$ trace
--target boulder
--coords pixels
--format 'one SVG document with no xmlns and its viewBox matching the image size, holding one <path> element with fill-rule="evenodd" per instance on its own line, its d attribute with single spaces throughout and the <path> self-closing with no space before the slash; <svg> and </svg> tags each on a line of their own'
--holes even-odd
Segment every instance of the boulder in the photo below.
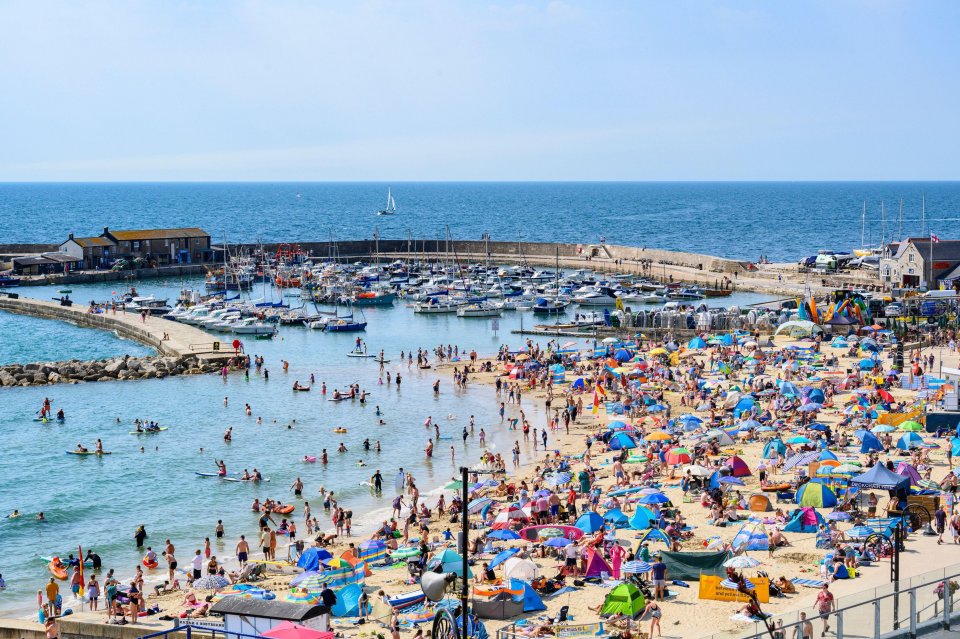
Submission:
<svg viewBox="0 0 960 639">
<path fill-rule="evenodd" d="M 113 360 L 108 363 L 103 369 L 106 374 L 113 376 L 115 376 L 119 371 L 127 369 L 127 363 L 123 360 Z"/>
<path fill-rule="evenodd" d="M 13 386 L 17 384 L 17 379 L 13 375 L 6 371 L 0 371 L 0 385 L 5 386 Z"/>
<path fill-rule="evenodd" d="M 37 384 L 44 384 L 48 382 L 47 376 L 41 371 L 37 371 L 33 376 L 33 382 Z"/>
<path fill-rule="evenodd" d="M 58 383 L 62 380 L 62 376 L 56 371 L 52 371 L 47 377 L 48 383 Z"/>
</svg>

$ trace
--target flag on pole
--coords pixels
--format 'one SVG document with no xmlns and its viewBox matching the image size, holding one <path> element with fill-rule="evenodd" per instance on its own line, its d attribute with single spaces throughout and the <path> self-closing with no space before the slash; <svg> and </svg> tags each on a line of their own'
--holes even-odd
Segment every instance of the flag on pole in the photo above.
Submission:
<svg viewBox="0 0 960 639">
<path fill-rule="evenodd" d="M 932 232 L 930 234 L 930 238 L 931 242 L 935 243 L 939 243 L 940 239 L 937 235 Z"/>
<path fill-rule="evenodd" d="M 592 411 L 594 414 L 598 413 L 601 397 L 606 398 L 606 393 L 599 382 L 595 386 L 593 401 L 593 407 Z"/>
<path fill-rule="evenodd" d="M 85 585 L 83 572 L 84 564 L 84 557 L 82 547 L 81 545 L 78 545 L 79 575 L 79 585 L 78 596 L 82 599 L 84 596 L 84 587 Z"/>
</svg>

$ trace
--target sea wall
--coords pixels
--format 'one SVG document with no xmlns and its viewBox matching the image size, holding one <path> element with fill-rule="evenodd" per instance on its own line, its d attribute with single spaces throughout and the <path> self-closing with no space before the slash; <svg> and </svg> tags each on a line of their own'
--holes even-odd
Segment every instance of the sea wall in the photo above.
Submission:
<svg viewBox="0 0 960 639">
<path fill-rule="evenodd" d="M 149 633 L 161 630 L 168 626 L 161 627 L 157 624 L 117 625 L 110 625 L 97 623 L 73 621 L 67 617 L 60 620 L 61 634 L 61 639 L 136 639 Z M 46 639 L 44 627 L 37 622 L 15 619 L 1 619 L 0 624 L 0 639 Z M 182 635 L 170 634 L 171 639 Z"/>
<path fill-rule="evenodd" d="M 161 378 L 172 375 L 197 374 L 218 371 L 233 353 L 232 348 L 221 344 L 217 339 L 197 328 L 169 320 L 118 311 L 112 314 L 90 314 L 85 307 L 62 306 L 56 303 L 20 297 L 0 296 L 0 310 L 51 320 L 67 321 L 81 326 L 113 332 L 123 337 L 157 349 L 159 356 L 135 358 L 126 356 L 111 359 L 88 361 L 40 362 L 0 366 L 0 386 L 4 387 L 120 380 Z"/>
</svg>

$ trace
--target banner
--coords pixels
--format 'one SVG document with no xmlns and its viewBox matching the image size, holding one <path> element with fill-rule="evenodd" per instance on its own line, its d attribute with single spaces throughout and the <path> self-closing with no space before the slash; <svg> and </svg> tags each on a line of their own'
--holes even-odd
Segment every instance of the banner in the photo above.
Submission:
<svg viewBox="0 0 960 639">
<path fill-rule="evenodd" d="M 569 637 L 584 636 L 601 635 L 605 634 L 602 621 L 600 623 L 569 625 L 555 625 L 551 627 L 555 637 Z"/>
<path fill-rule="evenodd" d="M 699 598 L 712 600 L 745 603 L 751 601 L 748 596 L 735 590 L 719 586 L 726 577 L 709 575 L 702 575 L 699 582 Z M 769 603 L 769 578 L 751 577 L 748 579 L 756 586 L 755 593 L 760 603 Z"/>
</svg>

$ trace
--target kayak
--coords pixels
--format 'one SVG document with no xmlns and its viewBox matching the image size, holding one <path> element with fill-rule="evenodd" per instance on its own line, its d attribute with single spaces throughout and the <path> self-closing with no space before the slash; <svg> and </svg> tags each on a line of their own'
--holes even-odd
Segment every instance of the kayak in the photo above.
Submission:
<svg viewBox="0 0 960 639">
<path fill-rule="evenodd" d="M 112 454 L 112 451 L 104 451 L 100 452 L 94 451 L 71 451 L 65 451 L 66 454 L 84 456 L 91 455 L 107 455 Z"/>
<path fill-rule="evenodd" d="M 38 558 L 48 564 L 50 564 L 55 558 L 51 556 L 42 556 Z M 86 559 L 83 566 L 92 568 L 93 564 L 92 560 Z"/>
<path fill-rule="evenodd" d="M 129 434 L 134 435 L 140 435 L 153 434 L 168 430 L 168 427 L 161 427 L 158 429 L 152 430 L 130 431 Z"/>
<path fill-rule="evenodd" d="M 60 580 L 66 580 L 68 575 L 67 570 L 67 566 L 61 562 L 60 562 L 58 557 L 54 557 L 52 561 L 48 563 L 48 569 L 54 577 Z"/>
</svg>

